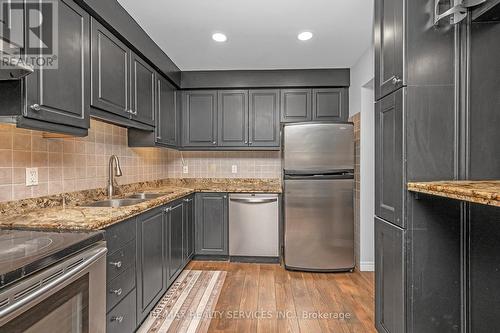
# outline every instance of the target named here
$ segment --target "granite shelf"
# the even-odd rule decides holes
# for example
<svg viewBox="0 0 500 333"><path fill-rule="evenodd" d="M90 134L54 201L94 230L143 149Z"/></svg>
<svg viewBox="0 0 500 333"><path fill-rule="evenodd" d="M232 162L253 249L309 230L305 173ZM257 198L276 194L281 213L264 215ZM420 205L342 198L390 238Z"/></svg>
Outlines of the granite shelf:
<svg viewBox="0 0 500 333"><path fill-rule="evenodd" d="M469 180L464 181L445 181L423 182L411 182L407 184L408 191L422 193L459 200L487 205L500 207L500 180L475 181Z"/></svg>

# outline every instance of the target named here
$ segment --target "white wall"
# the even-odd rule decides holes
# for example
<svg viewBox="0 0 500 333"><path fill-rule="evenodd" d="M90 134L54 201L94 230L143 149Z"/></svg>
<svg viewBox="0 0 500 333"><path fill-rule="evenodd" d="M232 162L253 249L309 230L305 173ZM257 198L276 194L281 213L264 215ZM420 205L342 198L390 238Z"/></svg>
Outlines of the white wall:
<svg viewBox="0 0 500 333"><path fill-rule="evenodd" d="M349 93L350 115L351 116L359 112L361 113L360 122L360 225L359 230L360 256L359 260L360 264L360 270L365 271L374 271L374 222L373 218L374 214L374 125L374 92L373 88L374 68L374 50L372 45L363 54L351 69L351 84Z"/></svg>

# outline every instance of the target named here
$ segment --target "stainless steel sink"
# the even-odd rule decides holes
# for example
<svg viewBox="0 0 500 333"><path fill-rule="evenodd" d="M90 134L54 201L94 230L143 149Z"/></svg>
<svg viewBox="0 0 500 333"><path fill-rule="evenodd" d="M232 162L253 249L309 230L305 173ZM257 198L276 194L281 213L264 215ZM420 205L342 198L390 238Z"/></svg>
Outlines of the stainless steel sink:
<svg viewBox="0 0 500 333"><path fill-rule="evenodd" d="M140 199L145 200L150 199L154 199L167 194L169 193L147 193L143 192L145 193L135 193L126 197L126 198L135 199Z"/></svg>
<svg viewBox="0 0 500 333"><path fill-rule="evenodd" d="M82 205L88 207L109 207L114 208L118 207L131 206L146 201L143 199L138 199L127 198L123 199L113 199L98 201Z"/></svg>

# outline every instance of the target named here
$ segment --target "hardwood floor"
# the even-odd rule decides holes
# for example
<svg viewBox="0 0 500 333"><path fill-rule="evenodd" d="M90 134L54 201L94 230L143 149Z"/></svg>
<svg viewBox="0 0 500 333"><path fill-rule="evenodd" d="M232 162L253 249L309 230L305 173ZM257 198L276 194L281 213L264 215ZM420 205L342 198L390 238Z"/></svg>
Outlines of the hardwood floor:
<svg viewBox="0 0 500 333"><path fill-rule="evenodd" d="M264 333L283 332L293 332L310 333L326 332L341 333L358 332L362 333L375 332L374 324L374 274L370 272L340 273L311 273L287 271L279 265L265 264L251 264L220 262L192 261L187 268L195 270L218 270L227 271L227 276L210 325L209 332L260 332Z"/></svg>

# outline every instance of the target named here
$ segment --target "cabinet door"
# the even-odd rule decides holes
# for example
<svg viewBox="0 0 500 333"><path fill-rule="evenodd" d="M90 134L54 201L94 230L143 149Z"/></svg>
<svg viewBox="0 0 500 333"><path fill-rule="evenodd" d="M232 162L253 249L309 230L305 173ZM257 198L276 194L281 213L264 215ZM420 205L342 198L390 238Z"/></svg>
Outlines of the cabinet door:
<svg viewBox="0 0 500 333"><path fill-rule="evenodd" d="M48 66L42 66L25 79L27 95L26 117L42 121L82 128L89 128L88 102L90 95L90 49L89 32L90 16L71 0L58 1L58 48L56 69ZM32 33L30 28L26 28L27 33Z"/></svg>
<svg viewBox="0 0 500 333"><path fill-rule="evenodd" d="M183 203L179 202L168 208L168 264L169 268L168 279L170 285L173 282L183 268L183 233L184 211Z"/></svg>
<svg viewBox="0 0 500 333"><path fill-rule="evenodd" d="M313 103L312 104L312 119L316 121L347 121L349 112L348 109L349 104L348 99L348 88L330 88L328 89L313 89L312 94Z"/></svg>
<svg viewBox="0 0 500 333"><path fill-rule="evenodd" d="M375 49L375 99L377 100L401 87L404 81L403 72L404 60L403 62L404 45L403 41L404 27L404 0L375 0L375 23L374 27Z"/></svg>
<svg viewBox="0 0 500 333"><path fill-rule="evenodd" d="M137 311L138 323L148 315L150 311L165 292L167 279L164 266L165 260L164 240L165 228L163 213L163 208L158 208L139 216L137 222L137 287Z"/></svg>
<svg viewBox="0 0 500 333"><path fill-rule="evenodd" d="M91 84L92 93L90 106L128 118L130 114L130 63L131 51L116 37L109 31L92 18L91 25L91 47L92 51L91 60L91 71L92 75Z"/></svg>
<svg viewBox="0 0 500 333"><path fill-rule="evenodd" d="M219 146L234 146L239 147L248 145L248 90L227 90L227 91L218 91L218 142Z"/></svg>
<svg viewBox="0 0 500 333"><path fill-rule="evenodd" d="M228 237L227 200L227 195L219 193L203 193L196 195L196 206L195 210L196 214L196 254L201 255L228 255Z"/></svg>
<svg viewBox="0 0 500 333"><path fill-rule="evenodd" d="M184 245L183 243L184 251L184 262L185 264L190 260L194 253L194 205L193 196L188 198L184 199Z"/></svg>
<svg viewBox="0 0 500 333"><path fill-rule="evenodd" d="M204 147L217 145L217 91L187 91L182 93L182 106L183 140L183 146L195 146Z"/></svg>
<svg viewBox="0 0 500 333"><path fill-rule="evenodd" d="M176 107L176 89L161 75L157 74L156 87L156 128L157 142L163 144L174 147L177 145L178 129L178 115Z"/></svg>
<svg viewBox="0 0 500 333"><path fill-rule="evenodd" d="M405 332L405 292L404 245L404 231L398 227L384 221L375 217L375 278L376 322L375 324L378 332L391 333L396 333Z"/></svg>
<svg viewBox="0 0 500 333"><path fill-rule="evenodd" d="M376 215L386 220L399 226L404 227L404 220L402 214L402 209L404 193L403 166L403 98L404 88L384 98L375 104L375 149L376 153L375 172L375 211Z"/></svg>
<svg viewBox="0 0 500 333"><path fill-rule="evenodd" d="M145 61L135 54L132 54L131 71L131 111L132 119L150 125L154 125L155 103L155 72Z"/></svg>
<svg viewBox="0 0 500 333"><path fill-rule="evenodd" d="M280 129L279 106L279 90L251 90L249 93L249 145L253 147L280 147Z"/></svg>
<svg viewBox="0 0 500 333"><path fill-rule="evenodd" d="M311 89L287 89L285 90L281 90L281 122L294 122L309 121L312 119L311 108Z"/></svg>

